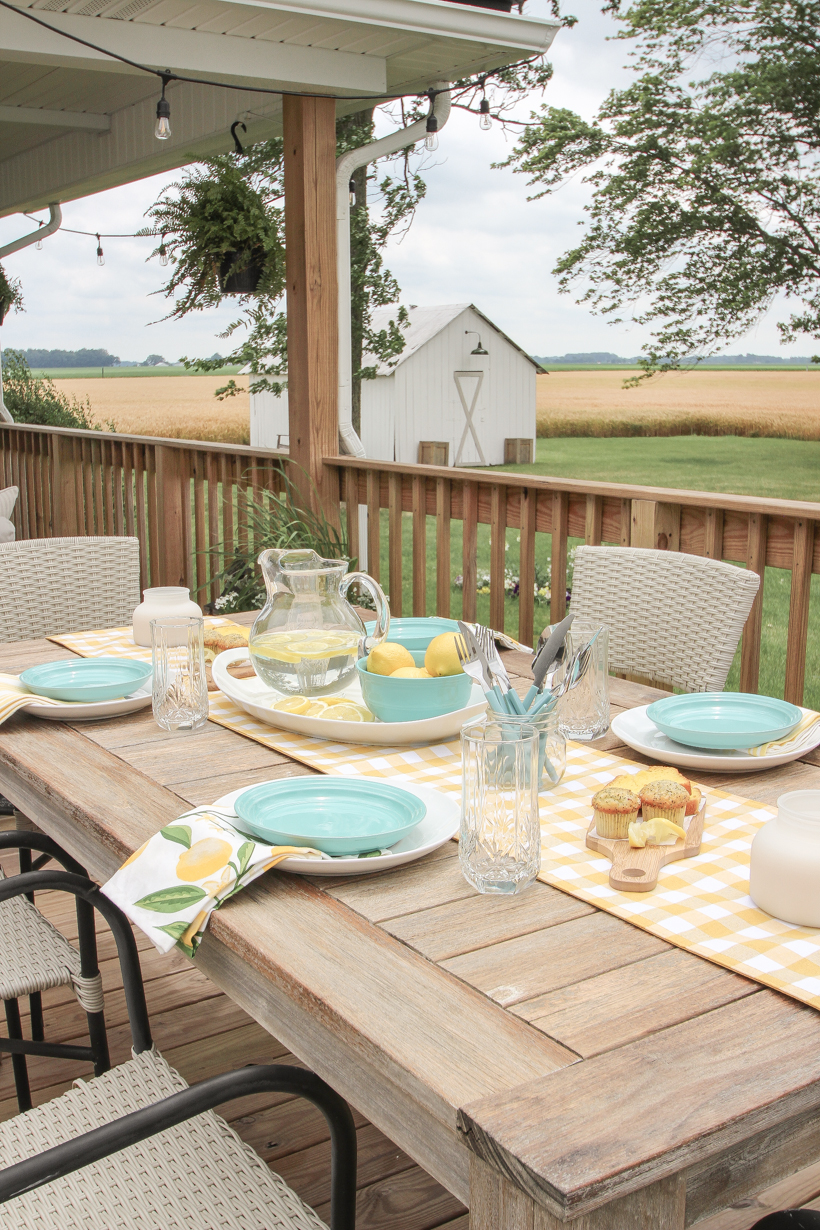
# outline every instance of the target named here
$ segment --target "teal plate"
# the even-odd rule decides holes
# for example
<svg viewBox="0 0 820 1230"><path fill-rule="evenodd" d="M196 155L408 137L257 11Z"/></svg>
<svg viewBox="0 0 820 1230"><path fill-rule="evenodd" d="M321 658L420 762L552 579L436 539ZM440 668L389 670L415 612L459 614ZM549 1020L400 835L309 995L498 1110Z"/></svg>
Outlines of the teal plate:
<svg viewBox="0 0 820 1230"><path fill-rule="evenodd" d="M647 707L647 716L667 737L686 746L707 749L745 749L785 737L802 720L802 712L796 705L774 698L755 694L714 692L672 696L653 703Z"/></svg>
<svg viewBox="0 0 820 1230"><path fill-rule="evenodd" d="M152 664L134 659L97 657L47 663L32 667L21 673L20 680L32 693L60 701L97 702L122 698L135 692L152 676Z"/></svg>
<svg viewBox="0 0 820 1230"><path fill-rule="evenodd" d="M245 828L268 844L313 847L331 855L352 855L389 847L401 840L424 819L427 806L416 796L385 783L324 777L270 781L243 793L235 802L235 809Z"/></svg>

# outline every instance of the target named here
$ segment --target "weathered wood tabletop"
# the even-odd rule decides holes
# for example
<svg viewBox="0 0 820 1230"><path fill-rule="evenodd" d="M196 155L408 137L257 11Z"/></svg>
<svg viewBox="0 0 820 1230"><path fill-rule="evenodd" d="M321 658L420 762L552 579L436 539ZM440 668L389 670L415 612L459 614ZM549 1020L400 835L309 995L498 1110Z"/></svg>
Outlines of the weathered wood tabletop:
<svg viewBox="0 0 820 1230"><path fill-rule="evenodd" d="M214 914L195 962L228 995L322 1076L471 1209L471 1230L552 1230L568 1221L579 1230L677 1230L713 1215L820 1160L820 1015L539 882L515 898L479 897L460 875L454 842L423 860L394 872L343 881L309 880L272 871ZM151 834L185 810L252 782L311 772L288 758L213 723L197 734L168 734L144 711L114 720L69 726L16 715L0 732L0 790L99 878L106 878ZM792 764L746 777L703 775L698 779L771 804L785 789L820 786L820 757L815 752ZM29 665L72 655L48 641L0 645L0 670L17 673ZM653 688L612 680L613 713L662 695ZM524 691L527 659L510 653L505 660ZM610 734L596 745L640 760Z"/></svg>

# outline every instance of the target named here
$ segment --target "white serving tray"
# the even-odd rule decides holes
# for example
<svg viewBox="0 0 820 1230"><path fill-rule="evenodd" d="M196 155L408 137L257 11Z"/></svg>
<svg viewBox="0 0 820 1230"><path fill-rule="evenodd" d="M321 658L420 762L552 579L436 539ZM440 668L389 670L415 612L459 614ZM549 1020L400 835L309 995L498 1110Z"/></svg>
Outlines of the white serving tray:
<svg viewBox="0 0 820 1230"><path fill-rule="evenodd" d="M611 730L631 748L663 763L703 771L748 773L767 769L791 762L820 744L820 727L808 732L797 747L788 751L774 750L763 756L753 756L742 750L718 751L687 747L670 739L660 731L647 715L647 705L620 712L611 722Z"/></svg>
<svg viewBox="0 0 820 1230"><path fill-rule="evenodd" d="M316 876L344 876L370 874L396 868L400 865L418 860L443 845L458 832L460 820L460 799L458 795L443 794L429 787L407 783L399 778L377 779L407 791L423 801L427 808L426 816L412 831L385 854L370 857L308 858L290 857L277 864L277 870ZM214 807L235 817L234 802L243 793L261 783L255 783L224 795L214 803Z"/></svg>
<svg viewBox="0 0 820 1230"><path fill-rule="evenodd" d="M251 715L268 724L294 733L341 742L396 746L445 740L456 736L465 722L481 714L487 706L483 691L477 683L473 683L470 702L466 707L434 718L407 722L348 722L281 712L272 709L270 704L286 695L270 687L258 677L236 680L226 669L230 663L250 657L246 646L224 651L215 658L211 666L213 681L223 694ZM350 684L336 695L342 695L359 704L364 703L358 679L355 675Z"/></svg>

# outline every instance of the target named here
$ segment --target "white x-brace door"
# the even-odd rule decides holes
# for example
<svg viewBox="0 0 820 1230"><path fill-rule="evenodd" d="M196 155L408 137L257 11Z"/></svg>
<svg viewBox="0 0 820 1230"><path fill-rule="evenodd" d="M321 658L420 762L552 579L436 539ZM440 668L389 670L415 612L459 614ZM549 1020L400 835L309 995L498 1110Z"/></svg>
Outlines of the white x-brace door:
<svg viewBox="0 0 820 1230"><path fill-rule="evenodd" d="M454 371L454 379L465 415L466 423L455 455L454 464L457 468L461 463L462 454L467 440L468 433L472 435L482 465L488 465L474 425L473 417L479 398L485 375L483 370L472 370ZM475 385L469 405L462 381L466 377L473 378Z"/></svg>

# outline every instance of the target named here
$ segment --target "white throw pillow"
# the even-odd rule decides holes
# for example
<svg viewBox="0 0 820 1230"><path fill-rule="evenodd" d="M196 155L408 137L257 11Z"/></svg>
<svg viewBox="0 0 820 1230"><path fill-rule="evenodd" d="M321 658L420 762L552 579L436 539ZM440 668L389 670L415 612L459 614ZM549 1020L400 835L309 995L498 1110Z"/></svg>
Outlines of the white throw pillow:
<svg viewBox="0 0 820 1230"><path fill-rule="evenodd" d="M13 511L18 495L18 490L17 486L11 486L0 491L0 518L10 520L12 516Z"/></svg>
<svg viewBox="0 0 820 1230"><path fill-rule="evenodd" d="M15 542L15 528L12 522L7 517L0 517L0 543Z"/></svg>

